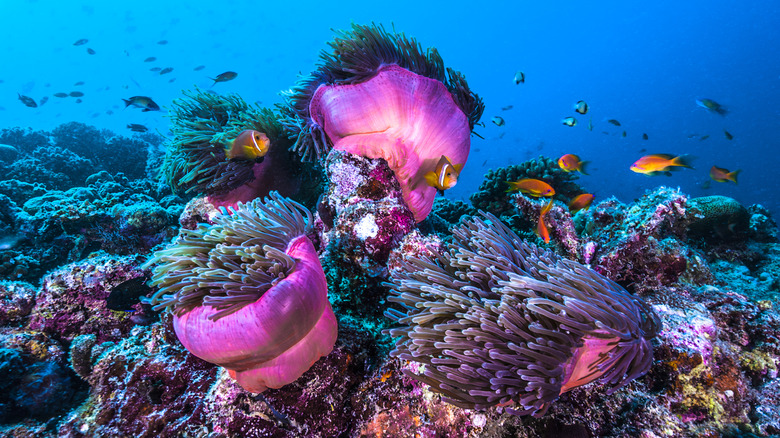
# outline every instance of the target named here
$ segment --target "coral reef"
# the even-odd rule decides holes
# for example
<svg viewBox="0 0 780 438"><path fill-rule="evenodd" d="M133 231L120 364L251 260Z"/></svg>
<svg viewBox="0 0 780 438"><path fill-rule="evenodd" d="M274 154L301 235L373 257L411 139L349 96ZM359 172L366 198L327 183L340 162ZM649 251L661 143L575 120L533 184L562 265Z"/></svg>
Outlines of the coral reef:
<svg viewBox="0 0 780 438"><path fill-rule="evenodd" d="M509 224L513 221L504 216L511 216L515 213L511 199L512 195L506 192L508 188L507 181L515 181L526 178L539 179L551 185L555 190L555 199L566 204L577 195L586 191L574 182L579 178L575 172L567 172L560 168L555 160L542 156L535 159L526 161L520 164L488 171L478 190L469 197L474 208L491 212Z"/></svg>
<svg viewBox="0 0 780 438"><path fill-rule="evenodd" d="M35 299L35 304L30 313L27 328L43 332L60 341L70 341L77 336L87 334L96 335L98 342L117 341L128 335L137 322L146 315L151 316L148 307L144 308L137 299L133 305L121 310L113 310L108 307L108 299L114 287L127 280L145 275L138 267L143 260L136 256L115 257L106 254L64 266L49 273L42 280L42 285Z"/></svg>
<svg viewBox="0 0 780 438"><path fill-rule="evenodd" d="M182 201L174 196L163 186L146 178L147 164L154 146L160 142L159 136L147 135L143 139L117 136L108 131L73 122L59 126L52 133L18 130L3 130L0 138L24 152L16 155L4 168L7 179L0 181L0 262L0 278L35 282L50 268L84 258L91 252L101 250L116 254L144 252L175 234L173 227L180 211Z"/></svg>
<svg viewBox="0 0 780 438"><path fill-rule="evenodd" d="M11 163L6 160L4 180L16 180L28 183L39 183L51 190L66 190L72 187L83 185L88 176L101 170L107 170L113 173L123 173L129 179L137 179L146 176L146 165L149 154L149 148L159 143L161 138L147 135L144 140L119 136L107 130L101 130L79 122L70 122L59 126L50 133L18 130L3 130L0 136L0 142L16 147L20 152Z"/></svg>
<svg viewBox="0 0 780 438"><path fill-rule="evenodd" d="M734 199L724 196L709 196L690 199L688 203L692 217L688 226L689 236L694 237L700 237L705 239L721 241L728 240L744 239L750 223L751 216L746 208Z"/></svg>
<svg viewBox="0 0 780 438"><path fill-rule="evenodd" d="M3 378L0 388L0 424L19 421L23 419L41 421L49 427L56 425L56 419L78 405L83 399L83 386L67 366L67 354L57 342L44 334L40 333L10 329L0 329L0 368Z"/></svg>
<svg viewBox="0 0 780 438"><path fill-rule="evenodd" d="M79 409L70 414L59 425L57 432L60 437L89 437L118 436L153 437L196 436L204 431L204 395L211 384L216 370L209 364L187 353L180 345L164 341L169 338L162 326L154 326L151 330L138 327L127 337L116 343L98 344L79 338L83 344L79 348L88 352L72 356L73 368L80 371L90 387L89 396ZM100 350L100 355L89 352L96 349Z"/></svg>
<svg viewBox="0 0 780 438"><path fill-rule="evenodd" d="M575 222L579 232L588 239L597 243L590 261L596 270L622 285L640 293L653 290L663 285L671 285L679 280L701 284L712 282L711 274L702 254L686 244L687 231L693 217L688 210L688 197L677 189L673 189L662 186L645 194L632 205L627 206L614 199L608 199L591 208L587 213L578 215Z"/></svg>
<svg viewBox="0 0 780 438"><path fill-rule="evenodd" d="M545 157L490 172L469 206L414 183L444 155L466 162L469 137L484 108L458 72L445 69L436 49L425 50L413 39L373 26L355 25L332 41L316 70L293 89L279 114L246 103L240 96L191 91L174 105L172 141L165 145L152 133L124 137L76 122L47 131L0 129L0 405L0 436L17 437L427 437L544 438L561 436L618 438L761 437L780 436L780 250L777 223L766 208L723 197L691 198L678 189L658 187L626 205L611 197L573 216L564 204L582 190L574 178ZM547 180L557 192L543 220L551 240L541 248L533 246L542 203L521 194L507 194L505 182L526 177ZM254 130L268 139L248 154L235 139ZM303 206L274 194L264 205L258 197L282 189ZM259 378L249 369L260 361L270 376ZM270 359L284 349L291 352L285 361ZM314 348L296 340L320 337ZM171 192L171 186L192 199L188 202ZM156 313L148 298L167 311ZM396 140L411 148L401 154Z"/></svg>
<svg viewBox="0 0 780 438"><path fill-rule="evenodd" d="M0 259L9 258L0 267L0 276L14 280L36 281L43 274L47 266L55 266L84 258L92 252L101 250L114 254L129 254L146 251L175 235L175 225L182 208L178 198L172 197L158 186L144 179L130 181L120 174L112 176L105 171L88 177L89 187L74 187L64 192L52 190L43 195L28 199L19 209L14 202L4 201L14 213L8 222L6 233L15 237L15 243L6 249L0 249Z"/></svg>
<svg viewBox="0 0 780 438"><path fill-rule="evenodd" d="M369 159L341 151L335 150L330 152L326 161L326 170L329 182L328 190L322 199L325 210L333 210L333 216L328 227L324 222L321 214L317 224L318 234L318 245L335 254L340 254L372 277L386 277L386 263L391 250L396 246L401 239L415 227L414 217L404 203L401 189L391 170L383 159Z"/></svg>
<svg viewBox="0 0 780 438"><path fill-rule="evenodd" d="M29 283L6 281L2 281L0 284L0 326L12 327L13 326L21 326L34 307L37 290Z"/></svg>

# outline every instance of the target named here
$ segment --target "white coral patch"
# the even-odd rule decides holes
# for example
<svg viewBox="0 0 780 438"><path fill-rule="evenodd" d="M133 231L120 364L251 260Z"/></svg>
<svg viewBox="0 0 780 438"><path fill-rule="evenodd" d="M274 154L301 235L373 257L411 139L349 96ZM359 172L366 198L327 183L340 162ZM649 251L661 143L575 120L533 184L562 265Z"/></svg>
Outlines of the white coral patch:
<svg viewBox="0 0 780 438"><path fill-rule="evenodd" d="M376 237L379 231L379 228L375 220L375 216L372 214L368 214L359 221L356 225L354 229L356 235L361 241L365 241L367 239Z"/></svg>

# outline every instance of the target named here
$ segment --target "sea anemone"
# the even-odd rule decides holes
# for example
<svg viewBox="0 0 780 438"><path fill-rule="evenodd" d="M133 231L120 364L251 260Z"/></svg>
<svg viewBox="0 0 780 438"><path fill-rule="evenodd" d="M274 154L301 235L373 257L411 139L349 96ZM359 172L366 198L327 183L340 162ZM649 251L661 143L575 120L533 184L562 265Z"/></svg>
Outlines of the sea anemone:
<svg viewBox="0 0 780 438"><path fill-rule="evenodd" d="M419 223L430 211L437 190L425 182L424 175L434 170L442 156L447 156L453 164L465 164L470 146L470 131L481 116L484 107L480 98L469 89L463 76L454 70L444 68L442 59L434 48L424 52L418 42L401 35L387 33L382 27L353 25L351 32L343 32L330 44L333 53L322 52L319 69L290 92L288 98L287 117L281 121L295 136L294 148L305 160L322 160L331 147L369 158L384 158L401 184L405 200Z"/></svg>
<svg viewBox="0 0 780 438"><path fill-rule="evenodd" d="M290 142L274 111L247 104L239 95L221 95L208 93L197 90L184 92L185 98L175 100L171 114L173 138L168 147L163 166L163 172L168 183L175 192L209 195L211 201L218 205L234 206L239 201L247 202L257 197L265 196L274 189L289 197L296 192L299 184L293 174L297 173L289 152ZM266 135L270 141L269 151L262 162L246 159L228 159L224 150L244 130L255 130Z"/></svg>
<svg viewBox="0 0 780 438"><path fill-rule="evenodd" d="M302 206L273 192L264 202L257 200L229 209L222 208L213 225L201 224L194 230L182 229L179 241L156 253L144 266L154 266L152 283L160 288L151 299L157 310L167 308L174 314L173 325L179 340L195 356L226 368L242 387L251 392L260 392L268 388L278 388L297 379L318 359L331 351L335 343L337 332L336 320L327 297L326 279L315 249L304 230L311 221L311 214Z"/></svg>
<svg viewBox="0 0 780 438"><path fill-rule="evenodd" d="M391 273L389 301L400 304L403 310L389 309L385 315L402 326L389 330L390 335L398 338L392 356L426 365L418 374L406 369L407 375L427 384L448 402L464 408L484 409L496 405L516 405L506 409L513 414L542 416L553 402L564 392L596 380L612 386L610 393L647 372L652 362L651 340L659 329L659 319L645 302L631 295L615 283L580 264L523 242L493 215L482 212L484 219L474 218L453 229L453 240L446 253L404 259L399 269Z"/></svg>

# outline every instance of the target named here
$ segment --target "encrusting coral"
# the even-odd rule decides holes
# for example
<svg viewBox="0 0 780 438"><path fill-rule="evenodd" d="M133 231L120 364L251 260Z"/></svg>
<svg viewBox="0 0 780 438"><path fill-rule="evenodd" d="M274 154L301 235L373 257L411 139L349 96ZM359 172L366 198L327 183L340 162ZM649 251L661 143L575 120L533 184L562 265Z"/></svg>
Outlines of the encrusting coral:
<svg viewBox="0 0 780 438"><path fill-rule="evenodd" d="M248 204L240 203L236 208L222 209L220 214L213 218L214 225L201 224L194 230L182 229L179 241L156 253L144 266L153 268L152 284L160 286L151 301L156 309L169 308L174 315L173 325L179 340L194 356L227 368L242 387L252 392L260 392L269 387L278 388L297 379L318 359L332 350L337 334L336 320L328 300L325 276L313 245L305 233L307 224L311 223L311 214L302 206L273 192L263 203L258 199Z"/></svg>
<svg viewBox="0 0 780 438"><path fill-rule="evenodd" d="M294 148L305 160L323 160L331 147L365 157L385 159L401 185L405 201L419 223L430 211L437 190L425 181L424 174L434 171L442 156L447 156L454 165L464 164L468 158L471 130L482 114L483 106L481 99L471 92L461 74L443 66L443 62L435 48L424 52L416 40L388 33L382 27L353 25L352 32L345 32L330 43L334 53L322 52L320 68L292 90L288 98L287 117L282 121L297 139Z"/></svg>
<svg viewBox="0 0 780 438"><path fill-rule="evenodd" d="M405 258L400 269L391 272L389 301L400 304L403 310L390 308L385 315L402 326L389 331L397 340L392 356L426 365L425 370L417 374L407 370L406 374L428 384L447 401L460 407L481 409L515 402L519 407L506 409L513 414L541 416L562 393L596 380L613 386L612 392L648 371L652 363L651 340L659 328L659 319L646 303L632 296L617 284L578 263L524 243L492 214L483 213L484 219L474 218L453 230L453 240L447 252L429 256Z"/></svg>

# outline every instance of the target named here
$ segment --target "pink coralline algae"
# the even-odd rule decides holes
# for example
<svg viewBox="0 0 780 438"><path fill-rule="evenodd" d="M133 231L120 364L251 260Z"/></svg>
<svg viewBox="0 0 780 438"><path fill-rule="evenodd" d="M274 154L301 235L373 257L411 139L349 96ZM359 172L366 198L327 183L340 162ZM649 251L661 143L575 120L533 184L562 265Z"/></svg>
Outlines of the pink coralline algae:
<svg viewBox="0 0 780 438"><path fill-rule="evenodd" d="M312 120L323 129L335 149L370 158L385 159L401 185L404 199L418 222L428 216L437 190L426 183L423 175L434 170L441 156L447 156L453 164L465 164L468 157L470 144L470 130L468 118L456 104L445 86L441 82L411 72L396 65L389 65L381 68L373 78L359 84L320 86L312 97L310 108Z"/></svg>
<svg viewBox="0 0 780 438"><path fill-rule="evenodd" d="M636 290L641 291L672 284L682 279L691 280L699 284L712 280L702 256L685 244L685 238L691 217L687 212L687 196L677 190L661 187L646 194L636 203L626 206L613 199L606 200L593 207L585 214L578 217L578 226L585 238L600 243L590 258L595 270L624 285L631 284Z"/></svg>
<svg viewBox="0 0 780 438"><path fill-rule="evenodd" d="M322 225L319 239L323 248L330 243L336 246L331 250L343 251L354 264L374 277L386 275L386 263L390 253L398 244L404 236L415 228L416 223L412 214L404 203L399 185L384 159L369 159L341 151L335 150L330 152L326 161L326 168L330 184L322 202L335 213L330 226ZM321 216L319 222L324 222Z"/></svg>
<svg viewBox="0 0 780 438"><path fill-rule="evenodd" d="M312 216L303 206L273 193L265 202L257 200L230 210L223 209L221 214L213 218L214 225L203 224L194 230L183 230L180 240L166 249L158 251L146 266L154 266L153 283L161 287L152 300L157 309L169 307L174 314L173 326L180 341L195 356L226 368L242 387L251 392L261 392L268 388L279 388L297 379L318 359L332 351L337 332L336 320L327 297L327 286L324 273L313 245L304 232Z"/></svg>
<svg viewBox="0 0 780 438"><path fill-rule="evenodd" d="M27 316L31 311L35 303L36 290L32 285L22 282L0 281L0 326L8 326L21 325Z"/></svg>
<svg viewBox="0 0 780 438"><path fill-rule="evenodd" d="M178 344L173 341L163 325L156 325L151 328L139 327L133 330L132 335L116 343L96 343L94 339L79 337L74 343L79 349L78 355L71 347L72 365L90 385L88 398L80 409L67 416L59 425L58 436L71 438L94 437L157 437L196 436L203 430L204 414L203 396L213 381L216 370L213 366L189 354Z"/></svg>
<svg viewBox="0 0 780 438"><path fill-rule="evenodd" d="M138 266L140 261L133 256L113 257L104 255L59 268L43 278L41 288L37 295L35 304L29 316L28 328L45 332L59 339L70 341L76 336L82 334L95 334L101 341L114 341L126 336L147 311L138 302L124 311L111 310L106 306L113 287L129 279L144 276L143 272Z"/></svg>

